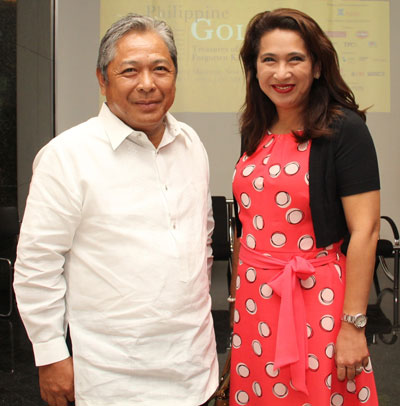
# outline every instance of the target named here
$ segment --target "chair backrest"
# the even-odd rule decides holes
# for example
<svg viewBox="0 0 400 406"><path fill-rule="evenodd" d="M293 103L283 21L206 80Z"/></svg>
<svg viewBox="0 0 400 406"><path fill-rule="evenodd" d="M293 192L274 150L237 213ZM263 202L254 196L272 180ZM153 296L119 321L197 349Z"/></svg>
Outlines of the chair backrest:
<svg viewBox="0 0 400 406"><path fill-rule="evenodd" d="M12 291L13 269L13 265L16 255L16 251L17 237L19 233L19 228L18 211L16 207L0 207L0 317L7 317L11 315L13 307L13 295Z"/></svg>
<svg viewBox="0 0 400 406"><path fill-rule="evenodd" d="M16 207L0 207L0 257L9 259L12 263L15 261L16 253L17 238L19 234L19 229L20 229L18 217L18 211Z"/></svg>
<svg viewBox="0 0 400 406"><path fill-rule="evenodd" d="M19 233L19 224L18 211L17 207L9 206L0 207L0 238L16 237Z"/></svg>
<svg viewBox="0 0 400 406"><path fill-rule="evenodd" d="M215 223L214 231L212 238L212 245L214 260L228 260L230 257L231 252L230 252L229 229L229 223L226 199L224 196L212 196L212 202L213 212Z"/></svg>

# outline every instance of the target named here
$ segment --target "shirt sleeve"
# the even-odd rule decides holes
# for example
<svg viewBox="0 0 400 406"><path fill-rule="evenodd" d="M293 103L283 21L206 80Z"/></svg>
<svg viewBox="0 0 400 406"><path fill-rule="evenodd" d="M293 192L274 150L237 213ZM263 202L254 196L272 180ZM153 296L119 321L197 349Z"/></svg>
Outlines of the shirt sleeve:
<svg viewBox="0 0 400 406"><path fill-rule="evenodd" d="M371 135L365 123L358 115L353 112L347 112L337 138L335 161L337 184L339 196L345 196L357 194L380 189L379 172L376 152Z"/></svg>
<svg viewBox="0 0 400 406"><path fill-rule="evenodd" d="M63 165L62 153L56 151L51 142L40 151L35 159L33 167L33 174L20 234L15 267L14 287L19 311L32 344L37 366L50 364L67 358L69 354L65 340L65 305L66 283L63 273L64 269L65 256L71 246L75 231L80 219L80 200L74 183L76 183L76 176Z"/></svg>

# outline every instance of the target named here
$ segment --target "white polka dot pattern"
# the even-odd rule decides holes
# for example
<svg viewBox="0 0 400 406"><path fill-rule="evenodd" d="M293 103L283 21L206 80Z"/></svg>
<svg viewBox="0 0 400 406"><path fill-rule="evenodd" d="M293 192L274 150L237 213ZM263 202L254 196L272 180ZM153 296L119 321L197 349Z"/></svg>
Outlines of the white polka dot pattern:
<svg viewBox="0 0 400 406"><path fill-rule="evenodd" d="M317 371L319 368L319 361L317 357L313 354L309 354L308 359L309 369L312 371Z"/></svg>
<svg viewBox="0 0 400 406"><path fill-rule="evenodd" d="M291 202L291 198L289 194L290 193L284 192L286 191L281 191L276 194L275 199L277 205L282 208L285 208L289 206Z"/></svg>
<svg viewBox="0 0 400 406"><path fill-rule="evenodd" d="M256 152L239 160L234 173L234 192L242 225L241 244L251 258L252 252L284 260L299 256L304 258L326 260L327 266L316 267L312 275L297 278L306 308L307 368L306 375L309 397L294 387L288 366L274 370L275 348L277 341L277 320L279 316L281 298L270 286L271 281L282 271L259 267L243 256L239 259L235 308L233 318L234 323L231 386L231 406L245 405L320 406L376 406L372 368L370 362L355 380L338 383L335 365L334 345L340 324L339 319L343 303L345 272L345 258L339 254L340 243L318 248L314 234L309 203L309 152L312 141L296 143L290 134L277 136L270 134L265 137Z"/></svg>
<svg viewBox="0 0 400 406"><path fill-rule="evenodd" d="M325 349L325 353L328 358L331 359L333 358L334 354L334 345L333 343L329 343L326 347Z"/></svg>
<svg viewBox="0 0 400 406"><path fill-rule="evenodd" d="M253 219L253 225L256 230L262 230L264 227L264 220L262 216L260 215L255 215Z"/></svg>
<svg viewBox="0 0 400 406"><path fill-rule="evenodd" d="M372 367L371 360L372 359L368 358L368 362L367 366L364 367L364 371L369 374L370 373L372 373Z"/></svg>
<svg viewBox="0 0 400 406"><path fill-rule="evenodd" d="M241 201L244 208L249 208L251 205L251 200L248 194L244 193L242 193L241 196Z"/></svg>
<svg viewBox="0 0 400 406"><path fill-rule="evenodd" d="M272 145L275 140L275 137L271 137L269 141L264 145L264 148L268 148Z"/></svg>
<svg viewBox="0 0 400 406"><path fill-rule="evenodd" d="M246 177L250 175L254 170L255 169L255 165L249 165L243 169L242 174L242 175Z"/></svg>
<svg viewBox="0 0 400 406"><path fill-rule="evenodd" d="M233 348L240 348L242 342L241 337L237 334L233 334L232 339L232 344Z"/></svg>
<svg viewBox="0 0 400 406"><path fill-rule="evenodd" d="M241 281L240 276L239 274L236 279L236 290L239 290L240 288Z"/></svg>
<svg viewBox="0 0 400 406"><path fill-rule="evenodd" d="M270 155L267 155L263 160L263 162L262 160L263 165L267 165L270 157Z"/></svg>
<svg viewBox="0 0 400 406"><path fill-rule="evenodd" d="M246 237L246 245L251 249L255 249L256 245L256 240L254 236L250 234L249 233Z"/></svg>
<svg viewBox="0 0 400 406"><path fill-rule="evenodd" d="M264 189L264 178L262 176L255 178L253 181L253 186L255 190L260 192L261 191Z"/></svg>
<svg viewBox="0 0 400 406"><path fill-rule="evenodd" d="M261 343L257 340L253 340L252 345L253 350L255 354L255 355L260 356L262 355L262 348Z"/></svg>
<svg viewBox="0 0 400 406"><path fill-rule="evenodd" d="M236 371L240 377L246 378L250 375L250 371L248 367L243 363L239 363L236 367Z"/></svg>
<svg viewBox="0 0 400 406"><path fill-rule="evenodd" d="M252 267L251 267L247 269L246 274L246 278L248 282L253 283L256 279L256 270Z"/></svg>
<svg viewBox="0 0 400 406"><path fill-rule="evenodd" d="M272 297L273 293L273 291L271 287L267 284L262 284L260 287L260 294L264 299L268 299Z"/></svg>
<svg viewBox="0 0 400 406"><path fill-rule="evenodd" d="M271 237L271 244L272 246L277 248L282 247L284 246L286 242L286 235L280 232L275 232Z"/></svg>
<svg viewBox="0 0 400 406"><path fill-rule="evenodd" d="M334 327L335 324L334 319L331 315L326 315L321 318L320 323L321 328L326 331L332 331Z"/></svg>
<svg viewBox="0 0 400 406"><path fill-rule="evenodd" d="M310 324L307 323L307 337L310 338L313 336L313 330Z"/></svg>
<svg viewBox="0 0 400 406"><path fill-rule="evenodd" d="M348 380L346 386L347 391L350 393L355 393L356 391L356 385L354 380Z"/></svg>
<svg viewBox="0 0 400 406"><path fill-rule="evenodd" d="M285 164L284 171L285 173L290 176L294 175L299 171L300 167L300 165L296 162L291 162L286 165Z"/></svg>
<svg viewBox="0 0 400 406"><path fill-rule="evenodd" d="M286 385L282 383L278 383L273 386L273 392L277 398L285 398L288 394L288 389Z"/></svg>
<svg viewBox="0 0 400 406"><path fill-rule="evenodd" d="M332 386L332 374L329 374L325 379L325 383L326 387L330 390Z"/></svg>
<svg viewBox="0 0 400 406"><path fill-rule="evenodd" d="M258 325L258 329L260 336L267 338L268 337L271 335L271 331L270 328L267 323L263 322L260 322Z"/></svg>
<svg viewBox="0 0 400 406"><path fill-rule="evenodd" d="M342 395L338 393L333 393L330 400L331 402L331 406L343 406L344 402L344 399Z"/></svg>
<svg viewBox="0 0 400 406"><path fill-rule="evenodd" d="M275 178L279 176L281 172L281 168L280 165L276 164L271 166L270 166L269 170L269 174L271 178Z"/></svg>
<svg viewBox="0 0 400 406"><path fill-rule="evenodd" d="M338 274L340 279L342 278L342 272L341 268L339 264L334 264L334 266Z"/></svg>
<svg viewBox="0 0 400 406"><path fill-rule="evenodd" d="M312 289L315 285L316 282L315 277L316 276L312 275L307 278L303 280L300 280L301 287L307 290Z"/></svg>
<svg viewBox="0 0 400 406"><path fill-rule="evenodd" d="M270 362L266 364L265 369L267 375L273 378L274 378L278 377L280 370L279 372L279 368L277 369L274 368L274 363L272 362Z"/></svg>
<svg viewBox="0 0 400 406"><path fill-rule="evenodd" d="M242 390L243 391L238 391L235 396L235 398L236 402L240 405L245 405L247 404L249 400L249 396L246 392Z"/></svg>
<svg viewBox="0 0 400 406"><path fill-rule="evenodd" d="M262 395L262 390L261 386L258 382L254 382L252 386L254 394L258 397L261 397Z"/></svg>
<svg viewBox="0 0 400 406"><path fill-rule="evenodd" d="M328 255L328 252L325 250L320 252L316 255L316 258L319 258L324 257Z"/></svg>
<svg viewBox="0 0 400 406"><path fill-rule="evenodd" d="M307 142L305 142L298 144L297 149L299 151L303 152L307 150L309 144L308 140Z"/></svg>
<svg viewBox="0 0 400 406"><path fill-rule="evenodd" d="M255 314L257 311L257 307L256 303L253 299L250 299L246 300L246 310L247 310L249 314Z"/></svg>
<svg viewBox="0 0 400 406"><path fill-rule="evenodd" d="M327 306L332 304L334 300L334 294L333 290L329 288L324 288L326 289L322 289L319 294L319 299L320 303Z"/></svg>
<svg viewBox="0 0 400 406"><path fill-rule="evenodd" d="M301 251L308 251L312 249L314 245L314 241L312 236L310 235L303 235L298 241L298 246Z"/></svg>
<svg viewBox="0 0 400 406"><path fill-rule="evenodd" d="M293 208L293 209L288 210L286 214L286 219L289 224L293 224L294 225L299 223L303 220L304 216L304 214L301 210Z"/></svg>
<svg viewBox="0 0 400 406"><path fill-rule="evenodd" d="M364 387L359 391L358 395L358 399L359 399L361 403L365 403L369 400L370 396L370 391L368 387Z"/></svg>

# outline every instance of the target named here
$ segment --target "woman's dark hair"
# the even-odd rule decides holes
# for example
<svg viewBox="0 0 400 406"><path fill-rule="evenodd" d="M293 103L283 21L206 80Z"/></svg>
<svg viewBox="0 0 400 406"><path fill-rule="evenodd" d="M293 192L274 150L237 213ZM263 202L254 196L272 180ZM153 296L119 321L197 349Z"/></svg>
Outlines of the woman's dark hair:
<svg viewBox="0 0 400 406"><path fill-rule="evenodd" d="M360 111L355 101L354 95L341 76L339 66L338 57L333 45L327 36L313 19L301 11L287 8L282 8L271 11L262 12L254 16L248 25L243 45L240 52L240 56L246 79L246 97L243 105L240 126L242 141L242 154L244 151L249 155L253 154L268 128L272 126L278 115L274 104L264 93L258 84L256 65L261 39L264 34L275 29L288 30L297 32L303 40L312 60L313 66L320 65L320 78L313 81L307 103L304 110L303 134L299 135L295 130L293 133L299 142L325 135L330 135L334 131L328 126L341 115L341 107L345 107L357 112L365 122L365 111Z"/></svg>

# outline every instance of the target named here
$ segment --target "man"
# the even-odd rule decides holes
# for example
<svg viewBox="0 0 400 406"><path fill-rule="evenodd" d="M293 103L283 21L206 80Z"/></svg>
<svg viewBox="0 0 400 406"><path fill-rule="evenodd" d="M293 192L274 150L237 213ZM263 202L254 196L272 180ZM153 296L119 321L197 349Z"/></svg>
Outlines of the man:
<svg viewBox="0 0 400 406"><path fill-rule="evenodd" d="M218 372L213 326L210 312L209 273L212 262L210 243L213 224L208 186L208 162L206 152L196 133L188 126L175 120L168 112L174 100L177 69L177 55L172 32L165 23L151 18L131 14L112 25L101 41L96 75L106 101L98 116L59 135L40 151L34 162L34 171L22 226L15 269L15 288L19 310L33 345L42 398L52 406L63 406L75 401L76 406L147 405L198 406L209 398L217 386ZM69 354L65 341L67 326L71 335L73 358Z"/></svg>

